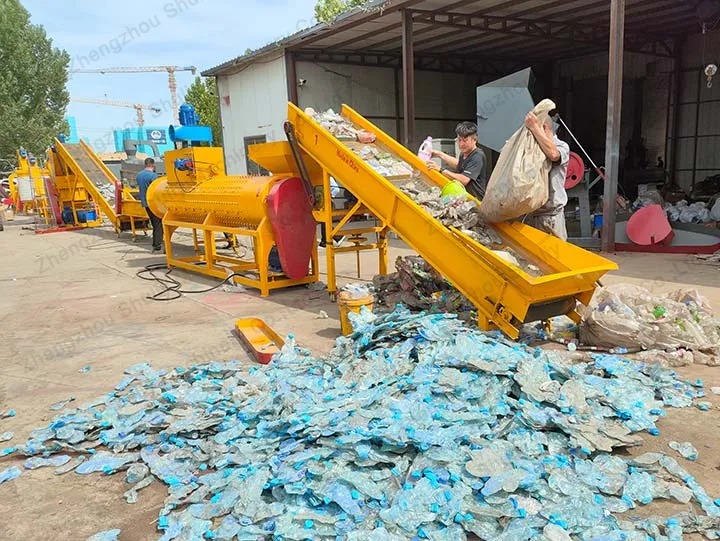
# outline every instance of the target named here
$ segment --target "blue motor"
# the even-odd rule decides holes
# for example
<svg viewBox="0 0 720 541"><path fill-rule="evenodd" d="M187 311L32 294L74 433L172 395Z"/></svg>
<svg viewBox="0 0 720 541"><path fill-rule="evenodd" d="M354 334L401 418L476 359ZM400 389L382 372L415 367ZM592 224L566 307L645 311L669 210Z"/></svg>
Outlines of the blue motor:
<svg viewBox="0 0 720 541"><path fill-rule="evenodd" d="M168 130L170 139L174 142L180 142L183 147L192 146L201 146L203 143L212 144L212 131L210 127L198 125L199 117L195 112L194 106L190 104L184 103L179 107L179 118L181 126L177 127L171 125Z"/></svg>
<svg viewBox="0 0 720 541"><path fill-rule="evenodd" d="M188 158L180 158L175 160L174 165L176 170L181 171L194 171L194 163L192 159Z"/></svg>
<svg viewBox="0 0 720 541"><path fill-rule="evenodd" d="M179 111L179 121L182 126L196 126L199 121L199 115L196 114L194 106L190 104L185 103L180 106Z"/></svg>

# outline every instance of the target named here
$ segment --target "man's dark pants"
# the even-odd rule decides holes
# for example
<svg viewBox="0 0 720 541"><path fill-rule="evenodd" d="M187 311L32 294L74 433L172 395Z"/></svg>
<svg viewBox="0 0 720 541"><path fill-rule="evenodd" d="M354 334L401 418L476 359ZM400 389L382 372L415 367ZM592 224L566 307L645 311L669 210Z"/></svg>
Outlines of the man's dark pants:
<svg viewBox="0 0 720 541"><path fill-rule="evenodd" d="M161 250L163 246L163 231L162 220L155 215L153 213L149 208L145 208L149 217L152 226L153 232L153 250Z"/></svg>

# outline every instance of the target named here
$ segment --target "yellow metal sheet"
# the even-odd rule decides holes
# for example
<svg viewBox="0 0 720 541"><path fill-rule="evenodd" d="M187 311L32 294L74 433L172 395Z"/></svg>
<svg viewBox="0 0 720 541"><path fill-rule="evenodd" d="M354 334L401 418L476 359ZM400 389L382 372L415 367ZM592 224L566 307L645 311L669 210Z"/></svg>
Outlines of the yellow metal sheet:
<svg viewBox="0 0 720 541"><path fill-rule="evenodd" d="M289 104L288 118L294 125L298 142L305 153L354 194L365 206L425 259L471 301L478 308L481 324L491 322L512 337L517 337L519 323L523 321L530 306L575 296L586 300L603 274L618 267L615 263L522 224L499 224L496 229L505 242L546 270L542 277L534 278L460 232L448 229L430 216L390 181L381 176L346 146L293 104ZM442 186L449 181L437 172L430 171L418 157L347 106L343 106L342 115L358 127L376 134L377 142L419 171L426 181Z"/></svg>

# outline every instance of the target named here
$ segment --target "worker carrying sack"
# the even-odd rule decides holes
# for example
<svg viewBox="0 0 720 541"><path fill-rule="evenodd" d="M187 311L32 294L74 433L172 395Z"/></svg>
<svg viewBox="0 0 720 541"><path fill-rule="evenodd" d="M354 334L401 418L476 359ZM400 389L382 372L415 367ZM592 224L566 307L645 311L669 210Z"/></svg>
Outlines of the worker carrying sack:
<svg viewBox="0 0 720 541"><path fill-rule="evenodd" d="M489 180L485 195L480 206L479 214L488 222L495 223L511 220L533 212L545 204L549 196L549 172L552 165L528 128L524 125L505 143L496 166ZM532 111L542 126L549 117L549 112L556 107L553 101L544 98Z"/></svg>

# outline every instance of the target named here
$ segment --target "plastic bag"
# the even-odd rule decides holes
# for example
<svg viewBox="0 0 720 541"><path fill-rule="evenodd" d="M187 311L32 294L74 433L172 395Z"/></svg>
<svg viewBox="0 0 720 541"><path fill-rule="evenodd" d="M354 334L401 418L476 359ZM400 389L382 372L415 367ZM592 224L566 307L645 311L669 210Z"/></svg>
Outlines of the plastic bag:
<svg viewBox="0 0 720 541"><path fill-rule="evenodd" d="M503 148L496 166L490 178L485 196L480 207L480 215L489 222L496 223L514 219L537 210L545 204L549 196L549 172L552 165L528 128L523 125L507 142ZM549 112L556 108L555 103L548 99L544 99L533 110L541 125L546 122Z"/></svg>
<svg viewBox="0 0 720 541"><path fill-rule="evenodd" d="M709 213L709 218L713 221L720 221L720 198L718 198L712 207Z"/></svg>
<svg viewBox="0 0 720 541"><path fill-rule="evenodd" d="M583 343L597 346L642 347L648 349L669 349L684 348L692 350L713 351L720 347L720 326L706 300L693 290L678 290L666 296L654 296L646 289L635 285L620 284L598 289L583 317L583 322L580 328L580 338Z"/></svg>

